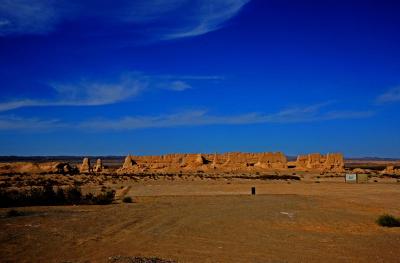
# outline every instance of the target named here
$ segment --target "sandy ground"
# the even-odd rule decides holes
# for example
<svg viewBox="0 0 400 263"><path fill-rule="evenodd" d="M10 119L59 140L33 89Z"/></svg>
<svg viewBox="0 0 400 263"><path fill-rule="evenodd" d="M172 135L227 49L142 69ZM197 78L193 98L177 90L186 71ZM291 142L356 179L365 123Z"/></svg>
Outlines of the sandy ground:
<svg viewBox="0 0 400 263"><path fill-rule="evenodd" d="M153 257L175 260L179 262L400 262L400 228L384 228L376 225L375 220L380 214L387 213L400 216L400 183L346 184L342 182L291 182L236 180L190 181L148 181L130 184L128 195L134 197L135 203L129 204L121 203L104 206L75 206L18 208L25 216L10 218L4 216L9 209L0 209L0 262L107 262L109 257L114 255ZM249 196L252 185L257 188L257 196Z"/></svg>

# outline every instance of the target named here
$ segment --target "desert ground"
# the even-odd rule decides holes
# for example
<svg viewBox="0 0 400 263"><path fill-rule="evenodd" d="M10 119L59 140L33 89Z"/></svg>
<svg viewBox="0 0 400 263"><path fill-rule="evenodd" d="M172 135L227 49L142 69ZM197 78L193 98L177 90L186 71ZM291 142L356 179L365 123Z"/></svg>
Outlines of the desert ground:
<svg viewBox="0 0 400 263"><path fill-rule="evenodd" d="M301 180L266 180L233 178L229 177L209 178L197 176L178 176L106 177L99 186L96 176L57 176L58 180L79 180L84 191L95 191L105 186L117 190L116 202L109 205L40 206L14 208L23 214L14 218L7 216L8 208L0 208L0 262L131 262L128 257L156 258L178 262L399 262L400 228L387 228L379 226L375 223L378 216L386 213L400 216L400 183L394 178L370 178L367 184L346 184L342 176L326 177L303 174ZM121 203L122 196L132 196L133 203ZM256 196L250 194L250 187L256 187Z"/></svg>

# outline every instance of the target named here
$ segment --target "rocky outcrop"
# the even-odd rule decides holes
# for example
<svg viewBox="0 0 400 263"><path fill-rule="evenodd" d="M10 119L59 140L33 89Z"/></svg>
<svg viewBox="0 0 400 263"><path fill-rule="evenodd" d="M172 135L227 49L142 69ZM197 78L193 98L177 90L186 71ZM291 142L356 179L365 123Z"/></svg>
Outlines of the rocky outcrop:
<svg viewBox="0 0 400 263"><path fill-rule="evenodd" d="M198 154L196 157L195 163L198 165L202 165L206 163L206 161L201 154Z"/></svg>
<svg viewBox="0 0 400 263"><path fill-rule="evenodd" d="M286 169L287 167L287 159L285 155L281 152L278 152L274 153L264 153L259 156L258 163L265 166L269 168L276 169Z"/></svg>
<svg viewBox="0 0 400 263"><path fill-rule="evenodd" d="M76 167L72 167L69 163L59 163L56 167L57 169L57 173L62 174L75 174L79 173L79 171Z"/></svg>
<svg viewBox="0 0 400 263"><path fill-rule="evenodd" d="M352 173L359 174L370 174L371 172L371 170L367 169L358 168L354 168L352 171Z"/></svg>
<svg viewBox="0 0 400 263"><path fill-rule="evenodd" d="M327 172L344 172L344 159L342 154L338 153L329 153L325 156L318 153L314 153L306 155L299 155L296 162L295 167L297 170L301 170Z"/></svg>
<svg viewBox="0 0 400 263"><path fill-rule="evenodd" d="M45 162L41 163L25 162L13 162L9 163L0 163L0 174L26 173L27 174L60 174L71 173L75 172L73 168L67 163L61 162Z"/></svg>
<svg viewBox="0 0 400 263"><path fill-rule="evenodd" d="M136 162L131 155L127 155L125 159L123 165L120 169L117 170L117 173L123 174L130 173L134 173L139 171L138 166Z"/></svg>
<svg viewBox="0 0 400 263"><path fill-rule="evenodd" d="M380 172L383 175L400 175L400 169L395 169L395 166L393 165L388 165L385 169Z"/></svg>
<svg viewBox="0 0 400 263"><path fill-rule="evenodd" d="M136 162L131 158L133 157L129 155L125 158L124 163L122 168L125 169L129 169L133 168L136 164Z"/></svg>
<svg viewBox="0 0 400 263"><path fill-rule="evenodd" d="M232 152L234 153L212 154L170 154L158 156L127 156L123 165L118 171L120 173L131 173L143 171L154 172L211 172L241 172L247 172L269 170L274 170L287 169L287 160L285 155L281 152L271 153L248 153Z"/></svg>
<svg viewBox="0 0 400 263"><path fill-rule="evenodd" d="M339 172L344 172L345 163L344 162L344 158L342 154L338 153L328 153L326 156L325 162L323 168L324 171Z"/></svg>
<svg viewBox="0 0 400 263"><path fill-rule="evenodd" d="M213 169L216 169L217 168L218 160L216 152L213 157L213 160L211 165Z"/></svg>
<svg viewBox="0 0 400 263"><path fill-rule="evenodd" d="M94 168L94 172L99 173L103 172L104 166L103 168L103 164L101 159L97 159L96 164Z"/></svg>
<svg viewBox="0 0 400 263"><path fill-rule="evenodd" d="M82 164L81 164L79 169L80 173L90 173L91 171L90 162L89 158L87 158L85 157L82 162Z"/></svg>
<svg viewBox="0 0 400 263"><path fill-rule="evenodd" d="M342 154L332 154L322 155L318 153L298 156L296 161L288 162L286 156L280 152L251 153L231 152L232 153L212 154L171 154L156 156L138 156L128 155L125 159L123 165L116 172L120 174L149 173L197 173L201 172L208 173L247 173L254 174L258 172L270 172L275 173L297 171L326 172L333 172L340 173L344 171L344 162ZM84 173L100 173L111 172L111 170L104 170L102 160L98 159L94 167L90 167L90 159L84 158L81 165L77 167L72 167L67 163L58 162L36 163L25 162L5 163L0 163L0 174L11 173L55 173L67 174ZM391 165L381 172L384 174L400 174L400 169L396 169Z"/></svg>

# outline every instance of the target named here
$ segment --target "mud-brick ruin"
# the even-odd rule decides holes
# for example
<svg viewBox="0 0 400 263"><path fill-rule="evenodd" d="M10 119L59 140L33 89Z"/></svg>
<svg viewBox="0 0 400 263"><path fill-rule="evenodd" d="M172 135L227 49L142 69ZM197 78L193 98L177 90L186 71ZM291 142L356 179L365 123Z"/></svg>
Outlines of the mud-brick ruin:
<svg viewBox="0 0 400 263"><path fill-rule="evenodd" d="M116 173L124 174L135 173L158 172L216 172L227 173L244 172L281 171L288 170L322 172L335 172L337 173L344 172L344 162L343 155L338 153L329 154L325 155L317 154L302 155L298 156L296 161L292 162L288 162L286 156L281 152L247 153L234 152L236 153L210 154L170 154L158 156L134 156L130 155L126 157L122 167Z"/></svg>
<svg viewBox="0 0 400 263"><path fill-rule="evenodd" d="M305 155L299 155L295 161L288 161L286 156L280 152L251 153L231 152L233 153L211 154L171 154L156 156L138 156L130 155L126 157L121 167L116 169L104 166L102 160L98 159L93 166L88 158L84 158L81 164L75 166L65 162L46 162L42 163L22 162L0 163L0 174L15 173L47 174L54 173L63 173L100 174L115 173L122 174L149 173L196 173L200 172L209 173L231 173L280 172L295 172L299 171L321 173L341 173L345 171L345 167L343 155L339 153L332 153L325 155L317 153ZM397 169L393 166L389 166L381 173L386 174L400 174L400 169Z"/></svg>
<svg viewBox="0 0 400 263"><path fill-rule="evenodd" d="M298 156L296 161L291 165L298 170L305 170L303 171L312 170L319 170L327 172L344 172L344 162L343 155L339 153L329 153L326 155L322 155L318 153L312 153L314 154L302 155Z"/></svg>

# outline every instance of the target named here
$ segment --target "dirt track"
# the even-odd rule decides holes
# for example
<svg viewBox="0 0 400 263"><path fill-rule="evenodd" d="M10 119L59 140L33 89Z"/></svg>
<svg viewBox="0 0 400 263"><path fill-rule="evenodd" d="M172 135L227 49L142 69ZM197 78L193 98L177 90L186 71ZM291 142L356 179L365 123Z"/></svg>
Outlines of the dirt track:
<svg viewBox="0 0 400 263"><path fill-rule="evenodd" d="M1 217L0 252L2 261L21 262L86 262L107 262L108 257L118 255L156 257L184 262L399 262L400 229L379 228L374 222L378 215L386 212L400 216L400 184L347 185L343 183L280 183L243 181L187 182L149 182L132 185L129 195L136 196L136 203L103 206L37 207L18 209L31 213L26 216L11 218ZM257 196L248 195L251 185L257 186ZM2 216L9 209L1 209Z"/></svg>

